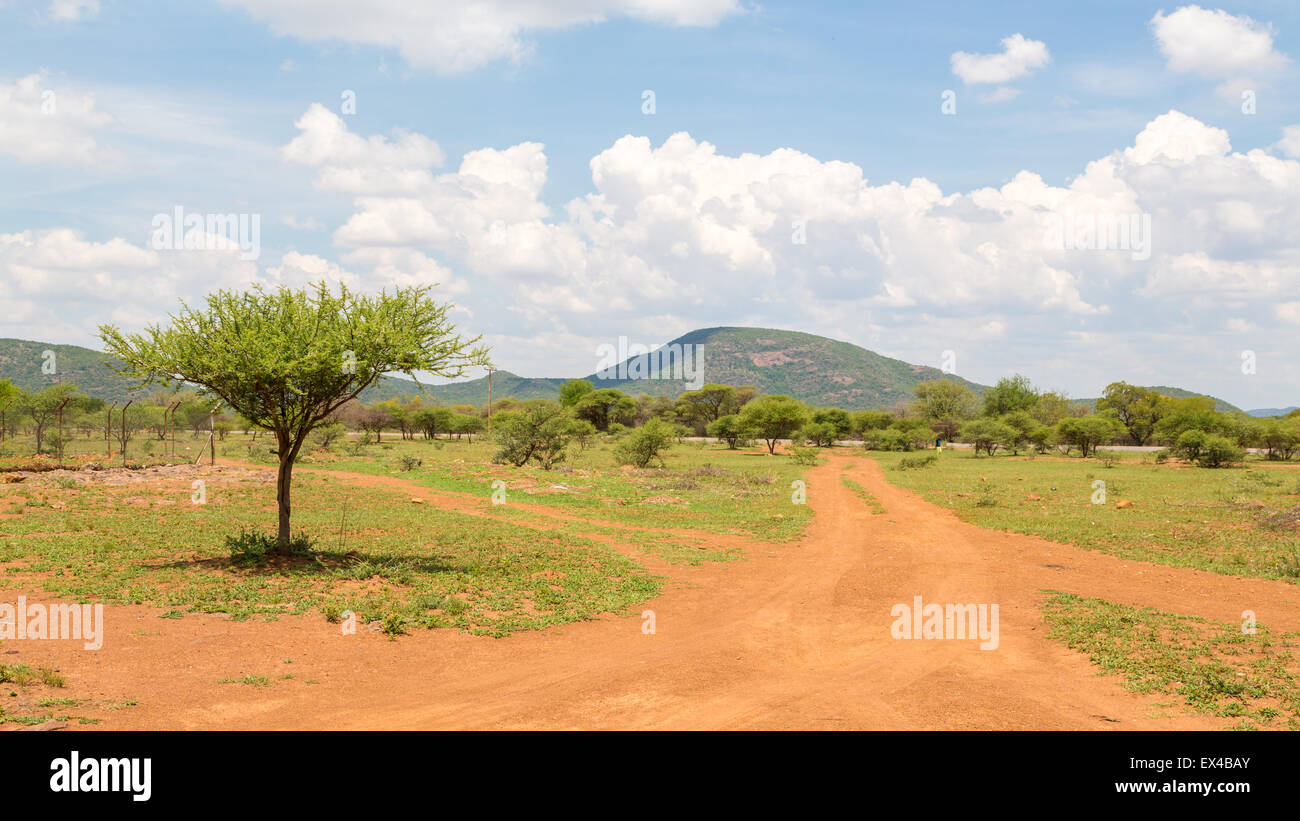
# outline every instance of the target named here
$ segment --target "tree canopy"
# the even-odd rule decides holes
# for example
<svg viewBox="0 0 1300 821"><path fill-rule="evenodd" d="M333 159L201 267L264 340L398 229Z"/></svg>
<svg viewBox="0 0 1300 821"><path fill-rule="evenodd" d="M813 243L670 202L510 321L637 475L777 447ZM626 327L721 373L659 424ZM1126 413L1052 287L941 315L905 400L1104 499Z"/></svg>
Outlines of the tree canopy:
<svg viewBox="0 0 1300 821"><path fill-rule="evenodd" d="M152 325L142 333L126 335L110 324L99 328L107 352L123 361L122 373L144 384L157 381L191 383L216 396L255 426L275 433L280 467L276 493L279 506L279 549L288 550L292 466L308 433L385 373L402 372L418 382L417 371L450 378L464 376L471 367L489 365L487 349L474 339L461 339L447 316L452 305L438 303L428 296L428 286L401 288L371 296L356 294L341 284L336 294L322 281L302 290L254 288L245 292L221 290L206 296L206 307L198 309L186 305L164 325Z"/></svg>

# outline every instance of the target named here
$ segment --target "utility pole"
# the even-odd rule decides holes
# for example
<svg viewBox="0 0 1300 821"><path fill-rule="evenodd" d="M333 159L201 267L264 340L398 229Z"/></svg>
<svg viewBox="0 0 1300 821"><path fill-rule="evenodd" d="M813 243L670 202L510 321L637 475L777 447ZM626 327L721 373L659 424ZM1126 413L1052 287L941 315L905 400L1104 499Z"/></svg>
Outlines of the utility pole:
<svg viewBox="0 0 1300 821"><path fill-rule="evenodd" d="M215 414L224 402L218 402L210 412L210 466L215 466Z"/></svg>
<svg viewBox="0 0 1300 821"><path fill-rule="evenodd" d="M170 405L164 415L164 423L165 427L164 432L165 437L170 430L170 444L171 456L175 457L175 424L174 415L181 402L178 400ZM167 424L167 417L170 414L171 419L169 428Z"/></svg>
<svg viewBox="0 0 1300 821"><path fill-rule="evenodd" d="M126 428L127 410L135 400L131 400L124 406L121 418L121 433L122 461L124 469L127 465L127 432Z"/></svg>
<svg viewBox="0 0 1300 821"><path fill-rule="evenodd" d="M107 444L107 459L112 459L111 427L111 415L116 406L116 401L107 410L105 437Z"/></svg>
<svg viewBox="0 0 1300 821"><path fill-rule="evenodd" d="M71 397L64 399L57 408L58 420L58 458L60 465L63 461L64 453L63 424L63 411L65 406L71 401Z"/></svg>

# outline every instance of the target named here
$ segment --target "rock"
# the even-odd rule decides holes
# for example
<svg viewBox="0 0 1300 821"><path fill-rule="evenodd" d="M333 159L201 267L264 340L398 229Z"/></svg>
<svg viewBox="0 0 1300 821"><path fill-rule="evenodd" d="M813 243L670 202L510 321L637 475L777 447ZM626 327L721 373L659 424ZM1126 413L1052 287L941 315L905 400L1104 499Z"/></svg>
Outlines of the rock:
<svg viewBox="0 0 1300 821"><path fill-rule="evenodd" d="M51 720L35 725L25 727L20 731L47 731L64 729L68 726L66 721Z"/></svg>
<svg viewBox="0 0 1300 821"><path fill-rule="evenodd" d="M1123 509L1130 508L1134 506L1133 502L1129 500L1119 500L1115 506L1118 509Z"/></svg>
<svg viewBox="0 0 1300 821"><path fill-rule="evenodd" d="M421 498L412 497L410 500L411 503L418 504L424 504L425 500Z"/></svg>

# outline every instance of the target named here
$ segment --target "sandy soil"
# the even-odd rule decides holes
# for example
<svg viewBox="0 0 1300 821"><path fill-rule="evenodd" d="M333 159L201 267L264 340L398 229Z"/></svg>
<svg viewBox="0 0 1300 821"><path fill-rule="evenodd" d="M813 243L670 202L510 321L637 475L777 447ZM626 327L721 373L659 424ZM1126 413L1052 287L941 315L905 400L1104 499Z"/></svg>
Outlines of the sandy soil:
<svg viewBox="0 0 1300 821"><path fill-rule="evenodd" d="M393 641L373 630L347 635L315 614L266 623L197 615L162 620L154 607L106 607L109 634L101 651L85 653L76 642L6 642L4 661L56 666L69 681L57 696L139 702L125 709L67 708L70 713L103 718L97 729L747 728L811 729L1208 729L1228 726L1226 721L1155 704L1174 698L1130 695L1112 678L1098 677L1086 658L1049 639L1038 606L1051 589L1235 622L1247 608L1276 630L1300 630L1300 587L1130 561L1029 537L982 530L888 483L875 463L832 452L827 462L809 472L808 499L816 514L804 540L784 545L747 544L747 560L690 567L649 564L669 578L663 594L642 606L655 613L656 633L644 634L639 613L494 639L446 631L420 631ZM890 608L917 595L929 603L997 603L1000 608L1000 647L981 651L976 641L894 640ZM481 501L422 488L396 478L355 475L349 481L396 485L434 505L474 512ZM847 475L874 493L888 512L877 516L838 479ZM218 683L247 674L269 676L268 687ZM1 602L39 592L0 590Z"/></svg>

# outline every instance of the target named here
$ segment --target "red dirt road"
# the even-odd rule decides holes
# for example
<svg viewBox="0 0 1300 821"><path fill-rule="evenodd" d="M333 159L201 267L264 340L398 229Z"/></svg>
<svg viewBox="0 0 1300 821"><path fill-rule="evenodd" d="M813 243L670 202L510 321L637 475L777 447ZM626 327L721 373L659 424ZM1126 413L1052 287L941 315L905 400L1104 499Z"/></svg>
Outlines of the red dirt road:
<svg viewBox="0 0 1300 821"><path fill-rule="evenodd" d="M152 607L106 607L108 638L100 652L84 652L73 642L29 642L6 661L56 665L69 680L60 696L140 702L119 711L71 709L74 714L102 717L101 729L333 729L544 728L571 729L1211 729L1230 722L1155 704L1177 700L1127 694L1115 679L1098 677L1085 657L1049 639L1038 606L1051 589L1233 622L1248 608L1276 630L1300 630L1300 587L1128 561L1035 538L983 530L886 482L875 463L832 452L828 461L808 473L808 501L816 515L803 541L780 545L748 544L746 560L693 567L651 565L669 578L662 595L642 605L655 613L656 634L644 635L640 616L620 616L495 639L445 631L419 631L395 641L365 629L350 637L315 614L263 624L199 615L163 621ZM1001 642L996 650L979 650L978 641L894 640L890 608L917 595L929 603L998 603ZM403 492L446 506L470 508L464 498L403 483ZM857 480L882 502L888 513L877 516L838 479L843 474ZM272 682L265 688L217 682L246 674L266 675ZM8 602L23 590L0 594Z"/></svg>

